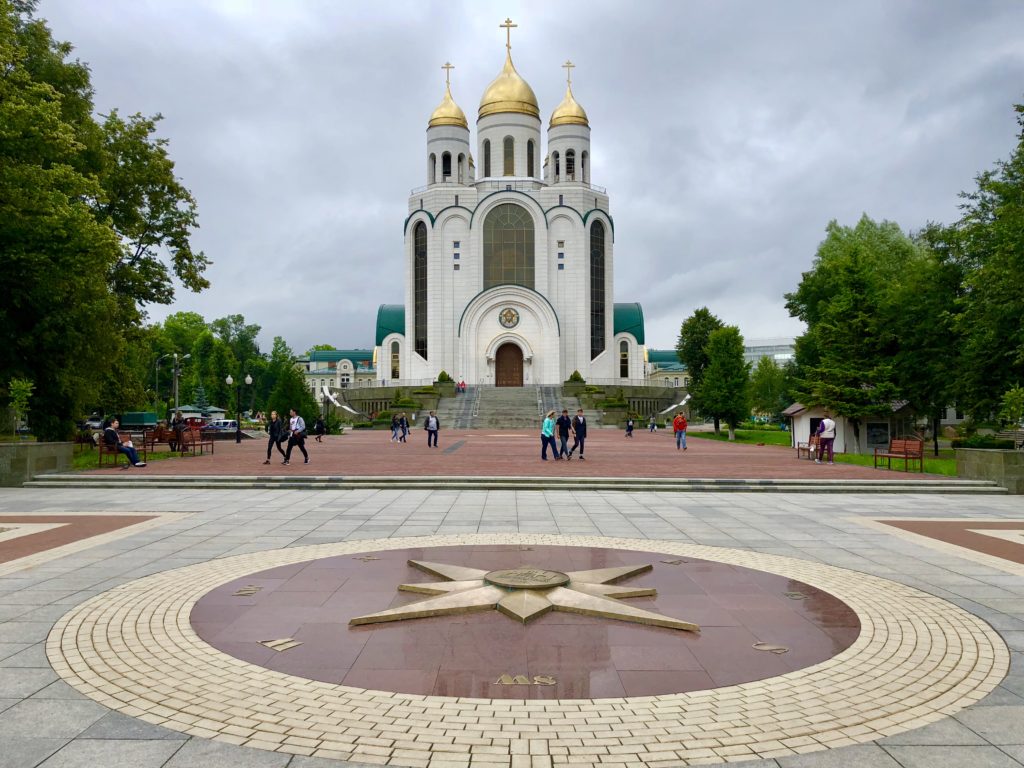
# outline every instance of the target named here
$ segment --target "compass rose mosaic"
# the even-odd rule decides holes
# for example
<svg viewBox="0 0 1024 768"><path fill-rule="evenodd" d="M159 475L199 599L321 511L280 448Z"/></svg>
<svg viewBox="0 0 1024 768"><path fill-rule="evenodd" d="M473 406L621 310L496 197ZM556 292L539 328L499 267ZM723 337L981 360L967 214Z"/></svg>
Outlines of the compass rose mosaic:
<svg viewBox="0 0 1024 768"><path fill-rule="evenodd" d="M397 589L437 596L402 607L353 618L349 623L359 625L460 613L494 608L505 615L526 623L552 610L690 631L700 631L698 625L621 603L618 598L651 597L656 595L656 589L617 586L612 583L652 569L652 565L642 565L563 572L526 566L490 572L456 565L409 560L408 565L448 581L430 584L402 584Z"/></svg>

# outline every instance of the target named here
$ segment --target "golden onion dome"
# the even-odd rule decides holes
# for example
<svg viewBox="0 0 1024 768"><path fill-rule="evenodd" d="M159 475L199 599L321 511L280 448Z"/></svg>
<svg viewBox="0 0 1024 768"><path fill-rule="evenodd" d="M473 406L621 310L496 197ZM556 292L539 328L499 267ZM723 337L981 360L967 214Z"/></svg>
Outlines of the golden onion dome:
<svg viewBox="0 0 1024 768"><path fill-rule="evenodd" d="M550 121L549 127L555 127L561 125L570 125L574 124L579 125L589 126L588 118L586 113L582 106L575 100L571 90L571 85L567 85L565 97L552 114Z"/></svg>
<svg viewBox="0 0 1024 768"><path fill-rule="evenodd" d="M433 112L428 123L428 128L438 126L451 125L463 127L468 129L468 123L464 112L455 102L451 94L450 86L446 84L446 91L441 103Z"/></svg>
<svg viewBox="0 0 1024 768"><path fill-rule="evenodd" d="M509 49L502 71L487 88L481 100L477 119L493 114L504 113L519 113L539 118L539 106L534 92L527 82L517 72L512 62Z"/></svg>

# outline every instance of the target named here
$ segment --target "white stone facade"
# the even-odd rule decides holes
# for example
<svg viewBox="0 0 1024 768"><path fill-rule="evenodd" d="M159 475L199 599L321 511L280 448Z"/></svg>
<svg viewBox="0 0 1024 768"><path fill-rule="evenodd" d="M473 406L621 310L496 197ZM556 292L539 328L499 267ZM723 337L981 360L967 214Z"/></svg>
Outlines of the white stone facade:
<svg viewBox="0 0 1024 768"><path fill-rule="evenodd" d="M576 370L587 379L644 378L642 338L616 332L614 312L614 228L607 191L590 183L590 125L561 123L548 129L548 147L542 148L540 118L523 111L488 113L477 121L476 158L469 154L470 129L456 124L430 125L426 138L426 185L411 193L404 233L405 281L405 329L378 338L378 380L432 380L442 371L469 384L552 385L562 383ZM532 249L523 245L527 263L532 262L532 279L519 274L506 280L492 278L487 288L485 226L490 214L506 204L524 211L533 233ZM603 230L603 279L595 296L591 271L595 226ZM425 230L426 254L419 267L420 290L417 294L417 230ZM592 351L592 313L603 318L603 338ZM507 239L490 249L491 259L511 258ZM398 376L391 363L393 343L400 347ZM622 363L620 344L625 340L629 349L628 363ZM520 232L513 235L498 233L495 237L528 237ZM521 354L521 380L515 377Z"/></svg>

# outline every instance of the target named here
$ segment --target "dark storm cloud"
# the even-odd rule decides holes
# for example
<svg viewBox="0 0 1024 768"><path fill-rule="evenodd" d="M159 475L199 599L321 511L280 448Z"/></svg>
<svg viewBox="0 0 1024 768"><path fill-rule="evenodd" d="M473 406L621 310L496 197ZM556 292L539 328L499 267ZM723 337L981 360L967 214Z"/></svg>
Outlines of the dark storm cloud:
<svg viewBox="0 0 1024 768"><path fill-rule="evenodd" d="M238 311L264 328L263 343L280 334L298 351L321 341L343 346L372 346L376 305L404 301L401 227L409 189L425 183L425 121L442 96L441 62L454 62L453 93L473 123L480 94L502 65L504 34L496 25L508 14L522 26L512 33L517 68L537 92L544 122L564 94L563 60L575 61L574 90L593 127L593 180L608 188L615 222L615 299L643 302L650 346L671 346L682 319L703 304L751 337L797 334L801 327L784 310L782 297L809 267L828 220L853 224L862 213L895 221L908 230L956 218L957 192L971 187L974 175L1011 151L1017 129L1011 108L1024 92L1024 5L1017 2L790 3L718 2L407 3L207 2L42 0L40 13L92 68L98 110L161 112L179 174L198 199L202 228L195 239L212 260L210 290L196 296L181 291L172 310L193 309L211 319ZM160 320L169 310L154 306L151 316Z"/></svg>

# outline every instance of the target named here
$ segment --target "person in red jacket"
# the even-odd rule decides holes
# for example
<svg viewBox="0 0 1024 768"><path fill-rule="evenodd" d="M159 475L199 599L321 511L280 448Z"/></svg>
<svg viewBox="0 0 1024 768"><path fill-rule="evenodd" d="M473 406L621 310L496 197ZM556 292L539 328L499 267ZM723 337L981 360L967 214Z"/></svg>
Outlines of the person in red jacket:
<svg viewBox="0 0 1024 768"><path fill-rule="evenodd" d="M676 440L677 449L687 450L686 439L686 432L688 425L685 417L681 411L676 416L673 421L673 430Z"/></svg>

